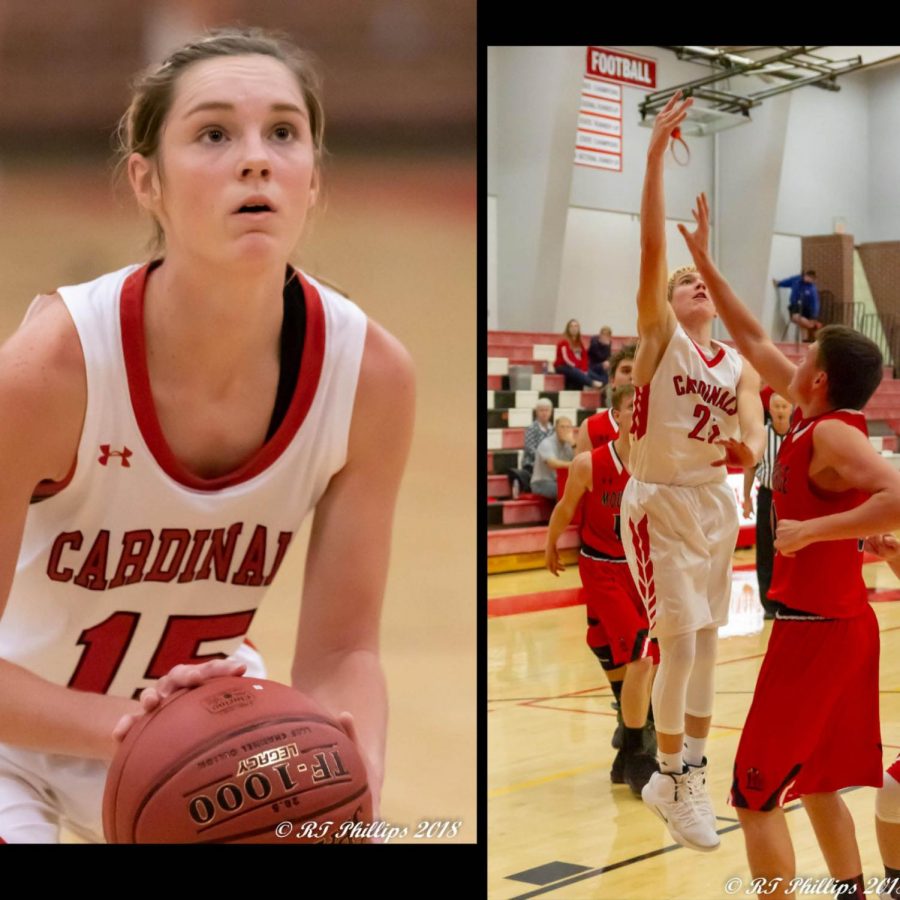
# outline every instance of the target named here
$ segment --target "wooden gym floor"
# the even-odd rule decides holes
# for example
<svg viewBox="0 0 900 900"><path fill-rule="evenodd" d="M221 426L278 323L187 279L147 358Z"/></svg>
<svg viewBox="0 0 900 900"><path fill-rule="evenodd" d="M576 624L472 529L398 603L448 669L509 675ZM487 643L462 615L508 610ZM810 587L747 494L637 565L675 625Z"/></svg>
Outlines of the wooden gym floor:
<svg viewBox="0 0 900 900"><path fill-rule="evenodd" d="M473 161L465 157L345 158L338 152L329 159L324 178L325 196L296 259L304 268L341 286L368 314L397 336L409 349L417 365L417 419L412 451L399 500L382 630L382 650L391 706L382 818L409 827L408 844L419 821L450 820L463 822L453 842L476 841L476 747L475 460L475 419L471 412L475 390L475 178ZM0 170L0 339L16 328L32 297L147 258L144 246L150 232L124 190L115 196L104 164L62 161L52 165L32 161L7 163ZM251 628L250 637L264 653L272 679L288 681L299 607L308 527L294 543Z"/></svg>
<svg viewBox="0 0 900 900"><path fill-rule="evenodd" d="M734 810L725 804L734 756L772 624L767 622L761 634L720 640L715 709L708 747L710 792L718 816L721 847L704 855L675 845L664 826L625 786L611 785L608 774L615 752L609 744L616 722L608 682L586 644L583 606L491 617L488 624L489 826L488 894L494 900L534 897L622 900L713 900L728 896L724 887L729 878L743 879L738 896L745 896L749 875L743 841ZM900 659L896 653L900 636L900 601L873 602L881 632L881 710L885 765L893 761L900 749ZM874 788L849 789L843 796L855 819L866 879L883 875L874 832ZM578 586L578 566L571 566L559 580L545 571L491 576L488 580L488 598L532 593ZM828 874L802 805L793 803L787 817L796 853L798 875L820 878ZM865 566L866 583L890 599L900 584L884 562ZM741 550L739 562L747 562L751 555Z"/></svg>

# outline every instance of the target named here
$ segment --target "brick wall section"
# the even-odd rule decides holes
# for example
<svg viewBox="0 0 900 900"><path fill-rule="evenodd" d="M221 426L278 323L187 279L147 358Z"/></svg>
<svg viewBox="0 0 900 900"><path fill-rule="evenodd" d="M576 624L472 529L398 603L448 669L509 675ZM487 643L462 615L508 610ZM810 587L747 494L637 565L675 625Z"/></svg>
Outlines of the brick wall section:
<svg viewBox="0 0 900 900"><path fill-rule="evenodd" d="M881 314L889 313L900 316L900 240L859 244L858 250L863 267L878 310Z"/></svg>
<svg viewBox="0 0 900 900"><path fill-rule="evenodd" d="M854 245L853 236L846 234L832 234L817 236L803 236L802 241L802 270L813 269L817 274L816 284L819 291L827 290L833 294L836 301L846 303L853 302L853 253Z"/></svg>

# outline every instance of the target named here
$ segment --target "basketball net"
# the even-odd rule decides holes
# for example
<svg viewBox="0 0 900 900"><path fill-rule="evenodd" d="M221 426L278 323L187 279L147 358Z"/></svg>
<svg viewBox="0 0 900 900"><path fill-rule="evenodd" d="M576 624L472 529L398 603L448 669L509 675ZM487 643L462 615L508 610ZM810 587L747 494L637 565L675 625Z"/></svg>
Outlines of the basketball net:
<svg viewBox="0 0 900 900"><path fill-rule="evenodd" d="M689 163L690 157L690 151L688 146L681 134L680 128L676 127L671 134L670 151L674 160L680 165L685 166ZM676 154L676 144L680 144L684 151L679 150Z"/></svg>

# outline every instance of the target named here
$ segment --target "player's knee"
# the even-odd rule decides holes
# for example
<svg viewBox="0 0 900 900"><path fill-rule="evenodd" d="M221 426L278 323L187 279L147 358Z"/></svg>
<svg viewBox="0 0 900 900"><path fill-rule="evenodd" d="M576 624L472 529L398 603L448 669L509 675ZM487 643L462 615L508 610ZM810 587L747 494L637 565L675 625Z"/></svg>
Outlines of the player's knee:
<svg viewBox="0 0 900 900"><path fill-rule="evenodd" d="M626 665L626 670L634 676L643 678L650 676L654 663L652 657L645 657L631 662Z"/></svg>
<svg viewBox="0 0 900 900"><path fill-rule="evenodd" d="M884 786L877 791L875 809L877 818L885 822L893 824L900 824L900 785L887 771L884 775Z"/></svg>

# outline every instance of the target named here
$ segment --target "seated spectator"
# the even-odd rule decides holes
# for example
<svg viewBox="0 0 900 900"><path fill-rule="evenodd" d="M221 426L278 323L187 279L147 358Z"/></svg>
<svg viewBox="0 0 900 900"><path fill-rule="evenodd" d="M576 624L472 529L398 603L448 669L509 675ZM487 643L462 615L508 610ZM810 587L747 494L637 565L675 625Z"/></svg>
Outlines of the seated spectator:
<svg viewBox="0 0 900 900"><path fill-rule="evenodd" d="M597 448L602 444L617 437L618 433L618 426L609 408L602 408L583 422L580 428L576 445L576 454ZM614 397L616 388L632 384L632 372L637 344L629 344L622 347L610 360L610 374L611 380L608 390ZM611 396L608 405L612 406Z"/></svg>
<svg viewBox="0 0 900 900"><path fill-rule="evenodd" d="M611 353L612 329L608 326L603 326L597 335L591 338L588 350L589 367L588 372L591 377L605 385L609 380L610 359Z"/></svg>
<svg viewBox="0 0 900 900"><path fill-rule="evenodd" d="M810 269L800 275L793 276L779 281L773 278L773 284L777 287L790 287L789 308L790 320L803 328L805 333L805 341L810 342L814 340L815 331L823 326L818 318L820 310L820 303L816 285L816 274L814 270Z"/></svg>
<svg viewBox="0 0 900 900"><path fill-rule="evenodd" d="M555 502L557 498L557 469L570 468L574 455L573 426L571 420L561 415L555 423L554 433L545 438L537 448L531 485L532 492L545 496Z"/></svg>
<svg viewBox="0 0 900 900"><path fill-rule="evenodd" d="M522 463L522 468L527 470L530 475L534 469L535 455L538 446L544 438L553 433L554 427L551 421L553 409L553 404L548 398L540 398L535 405L535 419L525 431L524 438L524 449Z"/></svg>
<svg viewBox="0 0 900 900"><path fill-rule="evenodd" d="M568 322L562 340L558 341L556 357L554 365L556 373L565 375L565 386L567 390L579 390L586 387L603 387L602 383L591 377L588 373L588 356L581 338L580 326L577 320L573 319Z"/></svg>

